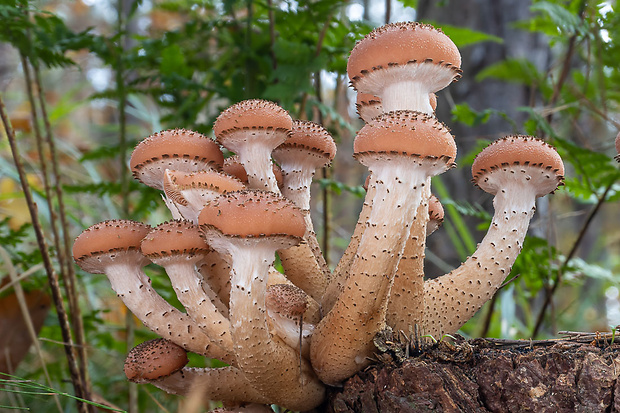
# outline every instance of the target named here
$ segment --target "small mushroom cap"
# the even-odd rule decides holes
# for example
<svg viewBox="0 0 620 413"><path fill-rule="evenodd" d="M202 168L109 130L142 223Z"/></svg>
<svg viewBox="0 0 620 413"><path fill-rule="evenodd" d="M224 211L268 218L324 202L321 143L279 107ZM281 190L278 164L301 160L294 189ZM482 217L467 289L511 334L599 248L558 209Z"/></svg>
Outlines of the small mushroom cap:
<svg viewBox="0 0 620 413"><path fill-rule="evenodd" d="M224 160L223 172L232 176L238 179L243 183L247 185L248 183L248 176L246 171L243 165L240 161L238 155L234 155L229 157ZM279 187L283 186L283 175L281 170L279 166L275 164L272 164L272 169Z"/></svg>
<svg viewBox="0 0 620 413"><path fill-rule="evenodd" d="M488 177L496 171L501 171L510 166L521 166L531 168L537 168L544 173L543 178L534 180L541 186L535 196L542 196L555 190L562 181L564 173L564 166L561 158L554 147L539 139L530 136L516 135L499 139L489 145L476 156L472 166L473 182L483 190L492 194L496 193L499 188L493 185L487 185Z"/></svg>
<svg viewBox="0 0 620 413"><path fill-rule="evenodd" d="M431 195L429 199L429 218L439 223L443 222L444 218L444 210L442 205L438 199L435 195Z"/></svg>
<svg viewBox="0 0 620 413"><path fill-rule="evenodd" d="M265 304L267 308L279 314L289 317L298 318L304 314L308 308L308 295L300 288L290 284L276 284L268 286L265 298Z"/></svg>
<svg viewBox="0 0 620 413"><path fill-rule="evenodd" d="M168 169L165 173L163 188L168 198L181 205L187 205L188 202L181 193L181 191L191 189L201 190L213 193L222 193L242 190L245 189L245 184L235 177L226 173L209 170L194 172L186 172Z"/></svg>
<svg viewBox="0 0 620 413"><path fill-rule="evenodd" d="M141 141L136 147L131 155L130 166L135 178L147 185L158 189L162 189L163 174L166 169L177 169L191 172L208 169L221 169L223 162L223 155L218 145L211 139L199 133L182 129L174 129L156 133Z"/></svg>
<svg viewBox="0 0 620 413"><path fill-rule="evenodd" d="M360 118L366 122L384 113L381 98L368 93L357 92L356 106L357 112ZM437 106L437 97L435 93L429 93L429 102L433 111L435 111Z"/></svg>
<svg viewBox="0 0 620 413"><path fill-rule="evenodd" d="M216 120L213 129L218 141L225 146L224 137L229 131L244 129L281 129L290 130L292 125L292 120L288 112L275 103L269 101L257 99L253 99L240 102L233 105L221 113Z"/></svg>
<svg viewBox="0 0 620 413"><path fill-rule="evenodd" d="M430 25L413 22L400 22L386 25L375 29L358 42L352 50L348 61L347 70L350 79L354 82L356 78L363 76L365 72L396 65L404 65L410 62L424 63L429 62L444 66L451 66L455 68L455 77L457 77L461 62L461 57L457 47L442 31Z"/></svg>
<svg viewBox="0 0 620 413"><path fill-rule="evenodd" d="M157 380L168 376L180 370L189 362L186 350L170 341L165 339L160 338L147 341L138 345L131 350L126 358L124 366L124 371L127 377L130 381L139 383L147 381Z"/></svg>
<svg viewBox="0 0 620 413"><path fill-rule="evenodd" d="M199 227L188 221L182 220L173 220L158 225L149 232L142 240L141 245L142 253L151 259L175 255L192 255L209 252L209 247L201 237Z"/></svg>
<svg viewBox="0 0 620 413"><path fill-rule="evenodd" d="M616 136L615 141L615 145L616 151L618 154L618 156L616 156L616 160L620 161L620 133Z"/></svg>
<svg viewBox="0 0 620 413"><path fill-rule="evenodd" d="M248 190L224 194L206 204L199 216L199 224L208 225L218 228L224 235L243 237L257 237L275 235L288 235L298 238L302 238L306 230L303 212L290 201L281 196L271 192L256 190Z"/></svg>
<svg viewBox="0 0 620 413"><path fill-rule="evenodd" d="M141 240L147 235L150 230L150 226L139 222L128 220L108 220L94 225L83 231L75 240L73 246L73 257L76 263L84 270L93 274L104 273L104 269L98 258L107 255L113 255L119 252L133 250L139 250ZM144 263L145 266L148 261L146 259Z"/></svg>
<svg viewBox="0 0 620 413"><path fill-rule="evenodd" d="M358 133L354 142L354 154L369 153L398 153L412 156L442 158L449 164L453 163L456 156L456 144L448 128L434 117L419 112L409 111L395 111L378 116L366 124Z"/></svg>
<svg viewBox="0 0 620 413"><path fill-rule="evenodd" d="M323 157L327 160L332 161L336 154L336 145L332 137L324 127L314 122L302 120L294 120L292 124L291 133L284 143L280 144L277 149L294 148L298 148L303 149Z"/></svg>

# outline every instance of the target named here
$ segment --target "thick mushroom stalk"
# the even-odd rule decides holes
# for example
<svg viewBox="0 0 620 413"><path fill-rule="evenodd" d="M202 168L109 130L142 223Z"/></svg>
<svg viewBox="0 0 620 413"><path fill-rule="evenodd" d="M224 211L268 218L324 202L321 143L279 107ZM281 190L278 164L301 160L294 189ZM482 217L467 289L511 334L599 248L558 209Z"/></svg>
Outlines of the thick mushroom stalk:
<svg viewBox="0 0 620 413"><path fill-rule="evenodd" d="M151 281L141 268L150 262L139 251L141 239L150 231L150 227L138 222L126 220L109 220L92 226L81 233L74 242L73 251L74 260L82 269L93 274L104 273L108 277L112 288L127 307L147 328L189 351L209 357L216 358L229 363L233 362L231 354L223 350L201 331L197 324L162 298L151 286Z"/></svg>
<svg viewBox="0 0 620 413"><path fill-rule="evenodd" d="M374 30L357 43L351 53L348 61L347 70L352 85L357 91L380 97L384 113L396 110L412 110L433 114L430 94L441 90L460 77L461 56L455 45L442 31L431 26L412 22L402 22L385 25Z"/></svg>
<svg viewBox="0 0 620 413"><path fill-rule="evenodd" d="M132 349L127 355L124 366L125 374L130 381L137 383L149 383L171 394L186 395L197 388L205 400L222 401L226 403L270 403L267 399L256 391L249 383L237 368L232 367L214 368L191 368L185 367L189 360L184 349L165 339L153 339L140 344Z"/></svg>
<svg viewBox="0 0 620 413"><path fill-rule="evenodd" d="M273 152L273 157L279 164L283 174L283 183L282 194L303 210L306 227L306 233L301 244L279 252L280 257L285 273L290 280L316 300L320 300L325 292L330 271L321 252L319 244L316 238L310 212L311 186L316 169L327 166L336 155L336 146L330 134L321 126L313 122L294 120L292 127L291 134L284 143L277 147Z"/></svg>
<svg viewBox="0 0 620 413"><path fill-rule="evenodd" d="M201 330L227 352L232 352L233 347L230 332L230 323L228 319L228 309L210 287L208 283L204 282L201 275L196 268L197 263L201 261L209 251L209 247L200 236L199 228L188 221L171 221L159 225L149 232L141 242L142 253L154 263L163 267L170 279L178 299Z"/></svg>
<svg viewBox="0 0 620 413"><path fill-rule="evenodd" d="M342 292L331 310L319 323L312 338L311 355L312 363L320 379L325 383L335 385L366 366L374 350L373 338L385 325L385 314L392 281L410 231L410 225L422 200L428 178L443 172L452 167L456 151L455 141L446 128L434 118L418 112L398 111L377 117L361 129L356 138L354 146L356 158L370 169L371 175L368 194L373 194L367 227L362 236Z"/></svg>
<svg viewBox="0 0 620 413"><path fill-rule="evenodd" d="M261 191L243 191L223 195L206 205L199 217L205 239L210 246L224 254L230 255L232 270L230 301L230 310L231 333L238 365L253 386L275 403L293 410L309 410L319 405L323 401L325 389L315 376L309 363L303 359L300 366L298 352L270 333L268 324L265 300L269 269L275 258L275 251L298 243L306 232L302 212L289 201L273 193Z"/></svg>
<svg viewBox="0 0 620 413"><path fill-rule="evenodd" d="M248 175L249 187L257 189L265 189L276 193L280 193L272 167L271 156L272 150L285 141L290 132L292 121L289 113L275 103L263 100L254 99L240 102L228 108L218 116L213 128L218 141L223 146L238 155Z"/></svg>
<svg viewBox="0 0 620 413"><path fill-rule="evenodd" d="M563 162L553 147L535 138L523 136L511 136L496 141L483 150L477 157L472 167L474 181L479 187L495 196L493 200L495 211L489 230L475 252L461 266L450 273L435 279L426 281L424 286L425 310L422 332L436 337L455 333L485 302L491 298L509 273L513 264L521 250L530 220L535 210L535 199L555 190L562 181L564 171Z"/></svg>

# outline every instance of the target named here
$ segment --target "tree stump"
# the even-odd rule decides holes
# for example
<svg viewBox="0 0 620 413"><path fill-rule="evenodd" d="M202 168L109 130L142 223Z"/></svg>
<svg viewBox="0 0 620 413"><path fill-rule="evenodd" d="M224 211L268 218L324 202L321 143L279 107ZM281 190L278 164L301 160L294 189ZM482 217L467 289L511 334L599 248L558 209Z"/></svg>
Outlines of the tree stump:
<svg viewBox="0 0 620 413"><path fill-rule="evenodd" d="M620 412L620 344L613 344L614 338L610 335L572 333L574 337L567 339L532 341L525 340L511 341L478 339L469 341L459 340L454 344L442 342L414 357L405 356L410 344L403 346L388 339L378 344L378 363L346 381L343 388L331 390L326 410L330 412L383 412L555 412Z"/></svg>

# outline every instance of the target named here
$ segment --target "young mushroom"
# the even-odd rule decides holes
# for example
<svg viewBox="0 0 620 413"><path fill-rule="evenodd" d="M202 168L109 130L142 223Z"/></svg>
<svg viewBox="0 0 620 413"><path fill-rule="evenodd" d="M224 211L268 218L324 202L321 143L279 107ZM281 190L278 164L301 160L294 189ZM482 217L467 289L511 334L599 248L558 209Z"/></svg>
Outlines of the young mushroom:
<svg viewBox="0 0 620 413"><path fill-rule="evenodd" d="M373 338L385 325L385 315L390 288L416 213L426 192L428 178L441 173L454 166L456 147L454 140L448 129L433 117L418 112L396 111L379 116L367 124L359 131L354 144L355 157L371 171L371 178L367 195L371 195L369 217L347 277L343 289L331 310L316 327L311 346L311 360L320 380L334 386L366 366L374 350Z"/></svg>
<svg viewBox="0 0 620 413"><path fill-rule="evenodd" d="M615 160L619 162L620 162L620 133L616 136L615 141L615 145L616 151L618 155L615 156Z"/></svg>
<svg viewBox="0 0 620 413"><path fill-rule="evenodd" d="M223 162L223 155L218 145L207 137L199 133L183 129L174 129L155 133L139 143L134 150L130 159L130 167L135 178L146 185L163 191L163 182L164 172L168 169L178 170L188 172L194 172L211 169L221 170Z"/></svg>
<svg viewBox="0 0 620 413"><path fill-rule="evenodd" d="M302 211L280 195L263 191L242 191L224 194L207 204L199 217L204 237L210 246L223 254L229 255L232 264L230 302L231 332L237 364L251 384L274 403L292 410L309 410L319 405L323 400L325 393L324 387L315 376L309 363L303 359L300 367L298 352L269 332L265 299L269 270L275 259L275 251L298 244L305 234L305 224Z"/></svg>
<svg viewBox="0 0 620 413"><path fill-rule="evenodd" d="M426 227L426 236L428 237L433 233L440 227L444 220L444 210L442 205L436 196L430 195L428 211L429 215L429 221Z"/></svg>
<svg viewBox="0 0 620 413"><path fill-rule="evenodd" d="M336 145L328 131L318 124L308 121L294 120L292 126L291 133L287 140L274 150L272 156L279 164L283 174L283 183L282 194L303 210L306 226L306 233L301 244L278 252L280 257L285 273L290 280L316 300L320 300L324 293L330 271L321 252L314 230L310 212L310 203L311 195L310 188L316 169L327 166L333 159L336 153Z"/></svg>
<svg viewBox="0 0 620 413"><path fill-rule="evenodd" d="M475 252L460 267L445 275L425 282L425 312L422 332L437 337L447 334L453 334L468 320L472 317L485 302L491 298L508 275L515 260L521 250L530 220L535 210L535 199L554 191L563 180L564 168L561 158L553 147L542 141L528 136L509 136L494 142L477 155L472 167L473 181L478 187L495 196L493 201L495 212L489 230Z"/></svg>
<svg viewBox="0 0 620 413"><path fill-rule="evenodd" d="M384 112L399 110L415 110L429 114L433 113L429 94L441 90L460 77L461 56L453 42L440 30L428 25L415 22L403 22L385 25L374 30L357 43L351 52L348 62L347 70L352 86L359 92L380 97Z"/></svg>
<svg viewBox="0 0 620 413"><path fill-rule="evenodd" d="M125 374L130 381L137 383L149 383L171 394L186 395L194 388L198 388L206 400L222 401L226 403L269 403L268 399L261 395L252 387L239 370L233 367L213 368L191 368L185 367L189 360L185 350L168 340L159 338L147 341L133 348L126 357L124 368Z"/></svg>
<svg viewBox="0 0 620 413"><path fill-rule="evenodd" d="M292 124L292 120L288 112L273 102L255 99L240 102L230 107L220 114L216 120L213 129L219 143L226 148L238 155L247 173L250 188L259 189L265 189L276 193L280 192L272 169L271 152L288 138Z"/></svg>
<svg viewBox="0 0 620 413"><path fill-rule="evenodd" d="M233 362L231 354L221 349L208 337L202 333L197 325L187 315L182 313L167 302L151 287L151 281L141 269L150 262L140 251L140 243L151 229L148 225L128 220L109 220L94 225L83 231L76 239L73 246L73 256L76 263L84 270L93 274L106 274L113 289L132 313L149 329L190 351L227 362Z"/></svg>
<svg viewBox="0 0 620 413"><path fill-rule="evenodd" d="M366 123L385 112L380 98L370 94L358 92L357 94L356 107L358 116ZM429 93L429 102L432 110L435 111L437 106L437 97L435 93ZM397 108L401 110L406 108Z"/></svg>
<svg viewBox="0 0 620 413"><path fill-rule="evenodd" d="M232 353L233 347L230 332L230 323L228 319L228 308L203 280L195 265L203 259L210 249L201 237L199 227L187 221L178 220L163 223L152 229L141 241L141 252L154 263L164 268L181 303L201 330L224 350Z"/></svg>

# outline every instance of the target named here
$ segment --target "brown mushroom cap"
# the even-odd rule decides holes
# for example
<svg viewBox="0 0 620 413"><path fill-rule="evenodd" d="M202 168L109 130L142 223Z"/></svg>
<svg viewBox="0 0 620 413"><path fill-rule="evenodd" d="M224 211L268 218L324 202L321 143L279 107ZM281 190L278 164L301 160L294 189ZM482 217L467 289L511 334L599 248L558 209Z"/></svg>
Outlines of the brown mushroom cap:
<svg viewBox="0 0 620 413"><path fill-rule="evenodd" d="M378 116L365 125L358 133L354 142L354 154L369 153L396 153L414 156L424 157L445 158L446 163L453 163L456 156L456 144L448 128L433 117L419 112L407 111L395 111Z"/></svg>
<svg viewBox="0 0 620 413"><path fill-rule="evenodd" d="M292 120L288 112L275 103L269 101L257 99L243 101L233 105L221 113L216 120L213 129L218 141L225 146L223 137L230 131L245 129L281 129L290 130L292 125Z"/></svg>
<svg viewBox="0 0 620 413"><path fill-rule="evenodd" d="M303 238L306 229L303 212L290 201L281 196L267 191L250 190L224 194L206 204L199 216L199 223L214 226L226 235L245 237L257 237L267 235L286 234L296 237Z"/></svg>
<svg viewBox="0 0 620 413"><path fill-rule="evenodd" d="M380 98L371 94L359 92L357 94L356 107L359 117L366 122L384 113L382 102ZM429 102L433 111L435 111L437 106L437 97L435 93L429 93Z"/></svg>
<svg viewBox="0 0 620 413"><path fill-rule="evenodd" d="M133 348L126 357L124 368L125 373L128 379L133 382L141 382L160 379L170 375L180 370L189 362L186 350L170 341L162 338L146 341Z"/></svg>
<svg viewBox="0 0 620 413"><path fill-rule="evenodd" d="M176 169L191 172L210 168L220 170L223 163L223 155L218 145L209 138L199 133L182 129L174 129L156 133L141 141L136 147L131 155L130 164L134 177L146 185L161 189L164 171L168 169Z"/></svg>
<svg viewBox="0 0 620 413"><path fill-rule="evenodd" d="M238 155L234 155L224 159L223 172L232 176L238 179L243 183L247 185L248 183L248 176L246 171L244 167L241 163ZM279 187L281 187L283 182L283 177L282 172L279 166L273 163L272 169Z"/></svg>
<svg viewBox="0 0 620 413"><path fill-rule="evenodd" d="M542 196L555 190L562 180L564 173L564 168L562 160L554 147L539 139L530 136L516 135L499 139L489 145L478 154L473 162L472 169L473 180L476 185L488 193L495 194L499 188L489 184L489 176L496 171L500 171L512 166L518 166L538 169L544 174L536 181L541 185L535 196Z"/></svg>
<svg viewBox="0 0 620 413"><path fill-rule="evenodd" d="M615 145L616 151L618 154L615 158L616 160L620 162L620 133L616 136L615 141Z"/></svg>
<svg viewBox="0 0 620 413"><path fill-rule="evenodd" d="M442 205L438 199L435 195L430 195L428 206L429 210L429 218L436 221L440 223L444 221L444 210Z"/></svg>
<svg viewBox="0 0 620 413"><path fill-rule="evenodd" d="M205 253L209 251L209 247L201 237L199 227L188 221L182 220L173 220L158 225L149 232L142 240L141 245L142 253L146 256L153 259L155 258L179 254L185 254L193 255L199 253Z"/></svg>
<svg viewBox="0 0 620 413"><path fill-rule="evenodd" d="M139 222L128 220L109 220L94 225L83 231L75 240L73 246L73 257L76 263L84 270L91 273L96 274L104 273L104 269L98 258L105 255L112 255L118 252L133 250L139 250L141 240L147 235L150 230L150 226ZM147 259L144 264L148 263Z"/></svg>
<svg viewBox="0 0 620 413"><path fill-rule="evenodd" d="M351 52L347 66L347 70L349 77L353 83L367 72L396 65L404 65L410 62L415 62L419 63L430 62L443 66L453 67L457 78L461 62L460 53L452 41L440 30L430 25L413 22L401 22L386 25L375 29L358 42Z"/></svg>
<svg viewBox="0 0 620 413"><path fill-rule="evenodd" d="M265 304L268 309L285 316L298 318L304 314L308 308L308 296L302 289L290 284L276 284L268 286L265 298Z"/></svg>
<svg viewBox="0 0 620 413"><path fill-rule="evenodd" d="M333 139L327 130L322 126L314 122L302 120L294 120L291 129L291 135L287 138L285 142L278 146L277 150L288 148L300 148L314 153L331 161L336 156L336 145Z"/></svg>

